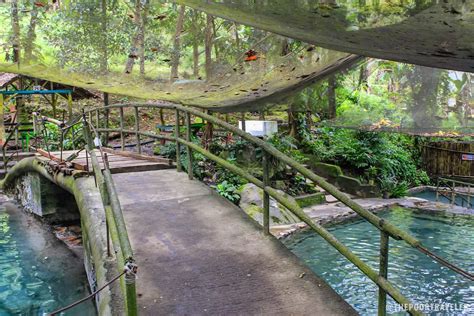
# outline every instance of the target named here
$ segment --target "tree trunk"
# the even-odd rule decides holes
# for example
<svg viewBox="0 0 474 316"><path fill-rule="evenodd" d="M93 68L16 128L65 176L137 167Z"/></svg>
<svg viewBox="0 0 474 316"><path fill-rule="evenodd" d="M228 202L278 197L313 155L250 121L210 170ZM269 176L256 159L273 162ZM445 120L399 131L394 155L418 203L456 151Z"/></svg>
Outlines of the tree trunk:
<svg viewBox="0 0 474 316"><path fill-rule="evenodd" d="M241 47L239 33L239 25L235 23L234 24L234 29L235 39L235 43L239 56L241 53L240 54Z"/></svg>
<svg viewBox="0 0 474 316"><path fill-rule="evenodd" d="M107 34L107 0L101 0L101 22L103 42L101 44L102 54L100 62L100 69L101 73L106 73L108 69L108 49L107 45L108 41Z"/></svg>
<svg viewBox="0 0 474 316"><path fill-rule="evenodd" d="M195 78L199 78L199 40L198 42L200 32L198 28L198 18L199 14L197 10L193 10L193 74Z"/></svg>
<svg viewBox="0 0 474 316"><path fill-rule="evenodd" d="M20 26L18 12L18 0L13 0L11 3L11 12L13 36L12 40L13 46L12 44L13 52L13 62L15 63L19 63L20 61Z"/></svg>
<svg viewBox="0 0 474 316"><path fill-rule="evenodd" d="M296 138L297 134L297 121L295 117L295 113L293 110L293 105L294 104L290 103L288 109L288 117L289 135L291 137Z"/></svg>
<svg viewBox="0 0 474 316"><path fill-rule="evenodd" d="M422 131L425 129L434 129L438 127L438 125L434 118L437 113L438 106L437 101L438 88L440 80L441 70L439 69L415 65L412 72L410 80L412 92L413 104L411 109L415 130Z"/></svg>
<svg viewBox="0 0 474 316"><path fill-rule="evenodd" d="M205 59L206 79L209 81L212 75L212 53L213 31L213 16L212 16L208 14L206 17L205 39Z"/></svg>
<svg viewBox="0 0 474 316"><path fill-rule="evenodd" d="M36 38L36 26L38 18L38 12L37 8L34 4L30 12L30 22L27 33L27 37L25 43L25 58L24 58L27 63L33 58L33 52L34 42Z"/></svg>
<svg viewBox="0 0 474 316"><path fill-rule="evenodd" d="M328 79L328 119L332 119L336 118L336 111L337 107L336 100L336 90L337 84L335 76L330 76Z"/></svg>
<svg viewBox="0 0 474 316"><path fill-rule="evenodd" d="M181 5L179 9L178 17L174 37L173 51L173 55L171 58L171 68L170 81L172 82L178 79L178 72L180 57L180 39L183 29L185 10L185 6Z"/></svg>
<svg viewBox="0 0 474 316"><path fill-rule="evenodd" d="M212 19L213 36L214 40L215 39L218 37L217 34L217 29L215 23L215 19ZM214 46L215 58L217 60L219 60L219 52L218 47L215 42L213 46Z"/></svg>
<svg viewBox="0 0 474 316"><path fill-rule="evenodd" d="M142 4L142 1L136 1L135 7L134 22L136 28L136 32L132 40L132 44L125 68L125 73L128 74L132 73L133 69L136 59L140 58L144 66L144 29L146 17L146 9L148 5L148 1Z"/></svg>

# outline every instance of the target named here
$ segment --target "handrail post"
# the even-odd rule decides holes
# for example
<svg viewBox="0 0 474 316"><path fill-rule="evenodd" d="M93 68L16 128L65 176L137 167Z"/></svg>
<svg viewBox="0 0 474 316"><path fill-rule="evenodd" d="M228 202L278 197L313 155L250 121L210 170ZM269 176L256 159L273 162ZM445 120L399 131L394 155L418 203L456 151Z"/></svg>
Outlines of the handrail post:
<svg viewBox="0 0 474 316"><path fill-rule="evenodd" d="M94 112L96 112L96 128L100 128L100 118L99 111L98 109Z"/></svg>
<svg viewBox="0 0 474 316"><path fill-rule="evenodd" d="M125 150L125 146L124 131L123 133L124 127L124 112L123 107L121 107L119 108L120 116L120 134L121 146L121 150L123 151Z"/></svg>
<svg viewBox="0 0 474 316"><path fill-rule="evenodd" d="M188 172L188 176L190 180L193 180L193 166L192 168L193 163L193 159L192 155L193 155L191 148L187 145L187 152ZM185 112L186 124L186 140L191 143L191 117L189 112Z"/></svg>
<svg viewBox="0 0 474 316"><path fill-rule="evenodd" d="M109 109L105 109L104 113L105 117L105 128L108 129L109 129ZM104 107L107 107L109 104L109 95L108 93L104 93ZM109 131L104 134L104 146L108 146L109 135Z"/></svg>
<svg viewBox="0 0 474 316"><path fill-rule="evenodd" d="M456 196L455 191L455 184L453 180L451 190L451 205L455 205L455 200Z"/></svg>
<svg viewBox="0 0 474 316"><path fill-rule="evenodd" d="M469 208L473 207L471 205L471 185L468 185L468 191L467 198L468 208Z"/></svg>
<svg viewBox="0 0 474 316"><path fill-rule="evenodd" d="M270 235L270 197L268 193L264 189L263 192L263 224L264 234L269 235ZM269 171L269 158L268 153L264 151L263 154L263 180L264 188L265 188L269 186L270 186Z"/></svg>
<svg viewBox="0 0 474 316"><path fill-rule="evenodd" d="M140 136L139 129L139 110L137 106L134 107L135 117L135 126L137 145L139 155L140 154L142 153L141 146Z"/></svg>
<svg viewBox="0 0 474 316"><path fill-rule="evenodd" d="M439 196L440 184L440 180L438 176L437 181L436 196L436 202L439 202Z"/></svg>
<svg viewBox="0 0 474 316"><path fill-rule="evenodd" d="M180 143L178 140L180 137L180 116L179 111L177 108L175 111L175 128L176 148L176 163L177 171L180 172L182 171L181 158L181 148Z"/></svg>
<svg viewBox="0 0 474 316"><path fill-rule="evenodd" d="M6 145L5 143L2 147L3 161L4 165L5 175L6 177L8 170L8 166L7 168L8 161L6 153Z"/></svg>
<svg viewBox="0 0 474 316"><path fill-rule="evenodd" d="M388 274L388 267L389 245L389 235L385 231L381 231L380 242L380 247L379 270L379 276L387 280ZM379 286L378 305L378 316L386 316L387 293L383 288Z"/></svg>

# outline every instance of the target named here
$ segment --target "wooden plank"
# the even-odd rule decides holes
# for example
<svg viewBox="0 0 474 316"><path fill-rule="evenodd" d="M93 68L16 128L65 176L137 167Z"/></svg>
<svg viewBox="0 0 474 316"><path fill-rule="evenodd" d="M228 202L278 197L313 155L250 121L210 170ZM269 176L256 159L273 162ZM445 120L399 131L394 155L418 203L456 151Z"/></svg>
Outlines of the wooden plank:
<svg viewBox="0 0 474 316"><path fill-rule="evenodd" d="M170 159L159 157L149 156L126 151L120 151L114 150L110 148L103 148L103 151L109 153L122 156L133 158L141 160L145 160L157 162L166 163L170 165L172 164L172 160Z"/></svg>
<svg viewBox="0 0 474 316"><path fill-rule="evenodd" d="M112 174L124 173L135 172L140 172L156 170L171 169L175 167L164 164L160 163L155 164L138 165L132 166L127 166L112 168L110 169Z"/></svg>
<svg viewBox="0 0 474 316"><path fill-rule="evenodd" d="M62 162L60 158L55 155L57 155L61 154L58 152L53 152L49 153L46 151L42 149L38 148L37 151L37 153L43 157L47 158L60 163L61 162ZM74 169L83 171L87 171L87 166L83 165L73 162L71 162L73 166ZM63 157L67 157L66 154L65 156L63 151Z"/></svg>

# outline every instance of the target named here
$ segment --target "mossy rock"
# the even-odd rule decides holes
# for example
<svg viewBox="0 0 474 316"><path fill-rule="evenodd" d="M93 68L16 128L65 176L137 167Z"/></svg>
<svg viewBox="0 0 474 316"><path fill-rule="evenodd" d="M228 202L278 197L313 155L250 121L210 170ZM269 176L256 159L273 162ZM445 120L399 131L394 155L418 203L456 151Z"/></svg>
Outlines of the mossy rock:
<svg viewBox="0 0 474 316"><path fill-rule="evenodd" d="M338 166L336 165L318 162L313 162L308 164L310 165L310 166L313 171L317 174L325 178L332 179L336 178L343 175L342 169Z"/></svg>
<svg viewBox="0 0 474 316"><path fill-rule="evenodd" d="M303 208L321 204L325 202L325 197L324 193L319 192L319 193L310 194L296 197L295 199L299 206Z"/></svg>
<svg viewBox="0 0 474 316"><path fill-rule="evenodd" d="M263 190L253 184L249 183L242 186L239 190L241 197L239 204L240 208L253 219L262 225L263 223ZM288 224L295 223L300 221L297 217L282 205L272 198L270 198L270 225ZM286 198L293 199L291 196L285 194ZM280 191L278 192L282 193L284 192Z"/></svg>

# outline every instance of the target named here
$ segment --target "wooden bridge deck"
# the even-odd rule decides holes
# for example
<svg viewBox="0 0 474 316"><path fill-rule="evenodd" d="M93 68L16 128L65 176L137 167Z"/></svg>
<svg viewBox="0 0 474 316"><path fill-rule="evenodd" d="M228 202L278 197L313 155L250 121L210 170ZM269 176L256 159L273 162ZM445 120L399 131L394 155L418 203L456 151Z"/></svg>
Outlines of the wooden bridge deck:
<svg viewBox="0 0 474 316"><path fill-rule="evenodd" d="M172 161L169 159L158 157L153 157L141 155L135 153L123 151L115 151L110 149L104 148L104 153L107 157L111 173L136 172L155 170L168 169L173 167ZM85 171L92 170L90 157L86 155L85 151L81 151L77 157L71 161L75 169ZM61 152L56 151L48 153L43 150L37 155L44 156L47 160L50 154L53 159L62 160L66 160L71 155L78 151L63 151L61 157ZM100 166L103 168L103 158L99 150L96 149L95 152L98 158Z"/></svg>
<svg viewBox="0 0 474 316"><path fill-rule="evenodd" d="M127 228L139 267L137 286L139 312L143 315L253 315L257 314L274 315L352 315L356 312L324 282L316 276L274 237L263 235L261 228L240 209L215 193L201 182L188 180L187 175L173 170L161 170L136 173L113 174L124 213Z"/></svg>

